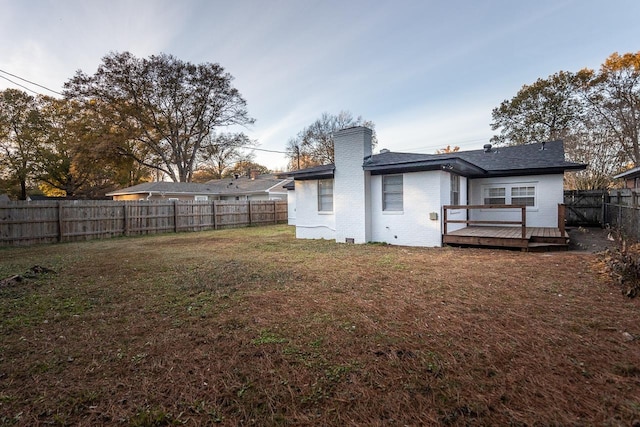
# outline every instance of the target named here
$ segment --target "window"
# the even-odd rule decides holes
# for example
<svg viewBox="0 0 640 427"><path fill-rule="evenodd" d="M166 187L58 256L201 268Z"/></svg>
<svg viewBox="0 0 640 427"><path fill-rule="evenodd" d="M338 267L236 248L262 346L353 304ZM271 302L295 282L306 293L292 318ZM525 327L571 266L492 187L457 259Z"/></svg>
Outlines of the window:
<svg viewBox="0 0 640 427"><path fill-rule="evenodd" d="M485 205L498 205L502 204L522 206L532 207L536 207L536 186L529 184L502 184L501 186L491 187L485 187L483 190L483 201Z"/></svg>
<svg viewBox="0 0 640 427"><path fill-rule="evenodd" d="M518 205L531 206L535 206L535 186L523 186L521 187L511 187L511 204Z"/></svg>
<svg viewBox="0 0 640 427"><path fill-rule="evenodd" d="M208 196L206 196L196 195L195 197L194 195L194 200L197 201L206 201L208 200Z"/></svg>
<svg viewBox="0 0 640 427"><path fill-rule="evenodd" d="M318 181L318 211L323 212L333 212L333 179L323 179Z"/></svg>
<svg viewBox="0 0 640 427"><path fill-rule="evenodd" d="M506 204L506 195L505 197L506 192L504 187L489 187L484 189L484 205L497 205Z"/></svg>
<svg viewBox="0 0 640 427"><path fill-rule="evenodd" d="M382 201L383 207L383 211L403 211L403 175L384 175L382 179L382 186L383 196Z"/></svg>
<svg viewBox="0 0 640 427"><path fill-rule="evenodd" d="M459 195L460 195L460 175L450 174L450 187L451 191L450 198L450 205L459 205L460 201Z"/></svg>

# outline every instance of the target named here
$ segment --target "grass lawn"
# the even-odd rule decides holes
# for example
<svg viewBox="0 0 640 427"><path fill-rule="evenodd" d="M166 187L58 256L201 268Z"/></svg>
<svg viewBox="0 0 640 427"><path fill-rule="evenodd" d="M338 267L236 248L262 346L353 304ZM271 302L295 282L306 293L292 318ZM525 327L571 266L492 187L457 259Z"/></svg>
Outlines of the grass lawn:
<svg viewBox="0 0 640 427"><path fill-rule="evenodd" d="M330 241L296 240L290 226L267 227L166 235L20 248L0 248L0 279L23 273L36 264L57 271L0 288L0 425L286 425L502 425L525 426L578 425L627 426L640 417L640 338L640 300L628 300L602 276L597 256L583 253L526 253L502 250L443 248L439 249L337 244Z"/></svg>

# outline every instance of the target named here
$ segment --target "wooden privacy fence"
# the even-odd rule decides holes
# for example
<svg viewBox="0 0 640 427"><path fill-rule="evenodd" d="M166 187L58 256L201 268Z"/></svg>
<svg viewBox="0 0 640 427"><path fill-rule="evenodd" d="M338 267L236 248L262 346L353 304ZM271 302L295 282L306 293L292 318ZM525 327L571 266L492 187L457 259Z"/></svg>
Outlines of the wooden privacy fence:
<svg viewBox="0 0 640 427"><path fill-rule="evenodd" d="M634 189L614 189L609 191L604 204L605 210L604 221L605 225L617 230L626 238L636 241L640 241L640 193Z"/></svg>
<svg viewBox="0 0 640 427"><path fill-rule="evenodd" d="M217 201L197 202L175 201L69 201L47 202L10 202L0 203L0 245L27 245L41 243L63 242L106 238L110 237L174 232L193 231L274 224L287 222L287 201Z"/></svg>
<svg viewBox="0 0 640 427"><path fill-rule="evenodd" d="M604 223L605 211L605 202L607 198L607 190L564 190L564 203L566 207L566 225L571 226L600 226Z"/></svg>

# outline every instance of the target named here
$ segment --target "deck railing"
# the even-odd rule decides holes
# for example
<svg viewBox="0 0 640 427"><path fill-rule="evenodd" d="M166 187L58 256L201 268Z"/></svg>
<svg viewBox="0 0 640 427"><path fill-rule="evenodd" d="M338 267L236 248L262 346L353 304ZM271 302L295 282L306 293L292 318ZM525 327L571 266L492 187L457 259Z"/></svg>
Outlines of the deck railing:
<svg viewBox="0 0 640 427"><path fill-rule="evenodd" d="M520 205L515 205L497 204L495 205L447 205L443 206L443 235L447 235L448 224L452 224L481 225L520 225L522 232L522 238L526 240L526 206ZM475 209L485 209L489 210L504 209L517 209L521 210L521 219L518 221L494 220L449 220L447 212L449 210L459 210L462 209L468 210Z"/></svg>
<svg viewBox="0 0 640 427"><path fill-rule="evenodd" d="M526 239L527 234L526 215L526 206L520 205L504 205L447 205L443 206L443 235L447 235L448 224L452 224L481 225L518 225L521 227L522 239ZM521 211L521 219L518 221L494 220L452 220L448 218L447 210L459 210L461 209L469 210L474 209L492 210L499 209L517 209ZM565 232L565 204L558 204L558 228L563 236Z"/></svg>

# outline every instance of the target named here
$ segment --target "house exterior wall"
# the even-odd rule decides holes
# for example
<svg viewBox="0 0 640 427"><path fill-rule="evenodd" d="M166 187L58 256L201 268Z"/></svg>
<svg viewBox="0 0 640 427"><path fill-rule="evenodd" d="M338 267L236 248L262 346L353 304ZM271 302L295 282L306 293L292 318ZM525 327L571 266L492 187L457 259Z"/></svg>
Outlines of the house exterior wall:
<svg viewBox="0 0 640 427"><path fill-rule="evenodd" d="M483 189L488 186L521 186L536 186L536 207L527 207L526 226L535 227L558 227L558 205L564 202L563 185L563 174L551 174L547 175L523 176L500 178L486 178L470 180L470 204L484 205ZM507 210L487 210L475 209L469 212L471 220L494 220L517 221L521 219L521 209Z"/></svg>
<svg viewBox="0 0 640 427"><path fill-rule="evenodd" d="M396 245L417 246L441 246L442 242L441 233L441 207L443 200L443 185L449 186L449 174L441 171L410 172L403 174L403 211L387 212L383 211L382 198L382 174L371 178L372 241L383 242ZM430 213L437 213L437 220L430 219ZM448 189L445 200L449 200Z"/></svg>
<svg viewBox="0 0 640 427"><path fill-rule="evenodd" d="M288 225L296 225L296 192L293 190L289 190L287 195L288 213Z"/></svg>
<svg viewBox="0 0 640 427"><path fill-rule="evenodd" d="M335 205L335 198L334 201L334 212L330 213L324 212L318 212L318 180L295 180L295 187L296 198L298 202L296 208L296 237L306 239L336 239Z"/></svg>
<svg viewBox="0 0 640 427"><path fill-rule="evenodd" d="M146 195L138 194L130 194L126 195L122 195L112 196L113 201L125 201L144 200L146 199Z"/></svg>

